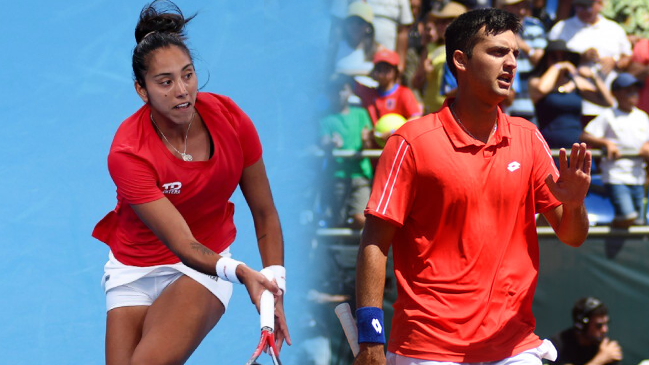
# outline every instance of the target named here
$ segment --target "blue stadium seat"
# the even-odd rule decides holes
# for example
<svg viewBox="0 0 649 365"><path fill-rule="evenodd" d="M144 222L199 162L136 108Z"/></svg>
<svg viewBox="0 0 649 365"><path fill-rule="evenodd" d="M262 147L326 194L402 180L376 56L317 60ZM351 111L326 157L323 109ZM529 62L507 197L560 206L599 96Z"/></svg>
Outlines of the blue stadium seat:
<svg viewBox="0 0 649 365"><path fill-rule="evenodd" d="M607 195L601 179L601 175L597 174L591 175L591 186L585 200L585 204L591 225L610 225L614 217L614 209Z"/></svg>

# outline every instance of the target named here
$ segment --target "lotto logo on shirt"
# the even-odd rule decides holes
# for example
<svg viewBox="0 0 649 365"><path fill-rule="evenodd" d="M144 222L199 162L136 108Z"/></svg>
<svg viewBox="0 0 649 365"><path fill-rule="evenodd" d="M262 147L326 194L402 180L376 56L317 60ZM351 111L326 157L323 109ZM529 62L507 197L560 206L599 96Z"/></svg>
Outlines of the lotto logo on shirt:
<svg viewBox="0 0 649 365"><path fill-rule="evenodd" d="M519 162L515 161L514 161L510 163L507 168L510 172L513 172L520 168L521 164Z"/></svg>
<svg viewBox="0 0 649 365"><path fill-rule="evenodd" d="M182 186L182 182L173 182L171 183L167 183L162 185L163 189L163 194L174 194L172 195L180 194L180 190Z"/></svg>

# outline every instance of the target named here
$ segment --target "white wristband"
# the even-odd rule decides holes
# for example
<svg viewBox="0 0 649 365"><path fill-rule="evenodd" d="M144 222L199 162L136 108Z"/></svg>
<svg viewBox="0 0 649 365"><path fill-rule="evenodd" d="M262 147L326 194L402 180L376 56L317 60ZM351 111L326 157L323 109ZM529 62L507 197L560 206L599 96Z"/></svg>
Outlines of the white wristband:
<svg viewBox="0 0 649 365"><path fill-rule="evenodd" d="M228 257L221 257L216 264L216 275L221 279L234 283L241 283L236 274L236 270L237 266L241 265L245 265L244 263L233 259Z"/></svg>
<svg viewBox="0 0 649 365"><path fill-rule="evenodd" d="M272 271L275 279L279 287L282 291L284 293L286 293L286 270L283 266L279 265L272 265L267 267L264 269L268 269Z"/></svg>

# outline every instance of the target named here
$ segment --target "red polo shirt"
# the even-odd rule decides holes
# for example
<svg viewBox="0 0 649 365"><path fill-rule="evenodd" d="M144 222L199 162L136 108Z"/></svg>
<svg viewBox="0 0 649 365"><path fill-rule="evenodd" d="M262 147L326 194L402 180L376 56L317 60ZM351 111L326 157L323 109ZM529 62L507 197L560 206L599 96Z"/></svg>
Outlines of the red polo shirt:
<svg viewBox="0 0 649 365"><path fill-rule="evenodd" d="M229 200L239 183L243 169L261 159L262 149L256 130L249 117L230 99L224 96L199 92L195 107L205 124L213 141L214 150L210 160L186 162L173 155L156 133L150 119L150 107L146 104L121 124L114 138L108 157L108 168L117 188L117 207L95 226L92 236L109 245L114 255L121 263L136 266L148 266L177 263L180 259L170 251L140 219L132 209L130 204L140 204L166 198L175 206L186 221L197 240L214 251L221 252L234 241L236 233L233 217L234 205Z"/></svg>
<svg viewBox="0 0 649 365"><path fill-rule="evenodd" d="M499 111L497 130L486 145L474 139L461 129L450 113L447 100L440 111L407 123L389 138L377 167L371 198L365 213L376 216L400 227L393 242L394 265L398 286L398 294L388 347L389 351L405 356L430 360L460 362L479 362L500 360L540 345L541 341L533 332L536 323L531 310L538 272L538 244L534 213L543 213L560 205L543 182L548 174L559 177L548 146L535 126L524 119L509 117Z"/></svg>

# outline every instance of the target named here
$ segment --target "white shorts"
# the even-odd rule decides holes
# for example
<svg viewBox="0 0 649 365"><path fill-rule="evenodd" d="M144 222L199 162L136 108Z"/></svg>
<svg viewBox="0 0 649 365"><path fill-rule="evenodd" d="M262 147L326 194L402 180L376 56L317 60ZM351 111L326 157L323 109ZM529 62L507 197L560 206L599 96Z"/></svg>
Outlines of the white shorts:
<svg viewBox="0 0 649 365"><path fill-rule="evenodd" d="M226 309L233 291L233 284L229 282L199 272L181 263L143 267L125 265L118 261L110 251L109 259L105 266L105 271L101 282L106 294L106 302L107 312L115 308L129 306L150 306L166 287L183 275L190 277L205 287L221 301ZM219 255L230 257L229 248Z"/></svg>
<svg viewBox="0 0 649 365"><path fill-rule="evenodd" d="M547 359L552 361L556 360L557 352L553 344L548 340L543 340L543 342L539 347L525 351L516 355L499 361L475 363L460 363L437 361L410 358L389 352L386 355L386 365L475 365L479 364L484 365L542 365L542 359Z"/></svg>

